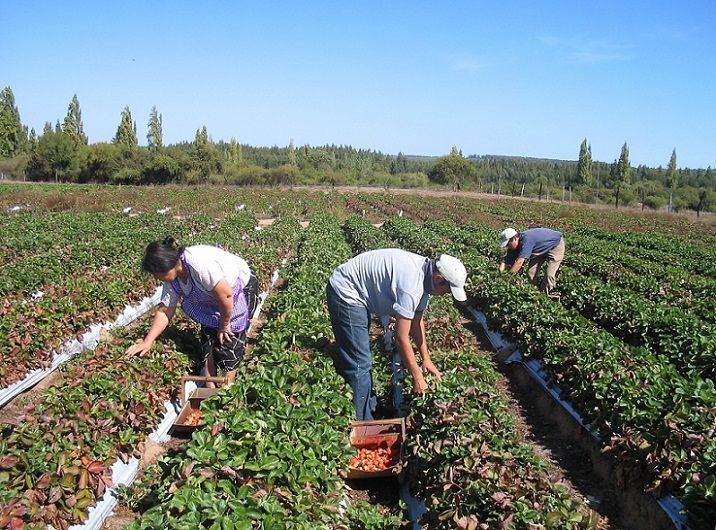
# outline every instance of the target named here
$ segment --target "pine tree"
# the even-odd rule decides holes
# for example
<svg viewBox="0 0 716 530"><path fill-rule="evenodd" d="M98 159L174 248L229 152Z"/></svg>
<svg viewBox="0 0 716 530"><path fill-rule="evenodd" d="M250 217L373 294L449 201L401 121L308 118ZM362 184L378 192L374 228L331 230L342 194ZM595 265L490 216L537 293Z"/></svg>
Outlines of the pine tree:
<svg viewBox="0 0 716 530"><path fill-rule="evenodd" d="M587 140L585 137L580 147L579 159L577 166L577 182L585 185L591 187L594 185L594 181L592 171L592 160L591 145L587 145Z"/></svg>
<svg viewBox="0 0 716 530"><path fill-rule="evenodd" d="M148 148L151 150L157 150L163 146L162 115L157 112L156 106L153 105L148 125L148 132L147 136Z"/></svg>
<svg viewBox="0 0 716 530"><path fill-rule="evenodd" d="M77 96L75 93L68 107L68 111L63 124L63 132L72 139L73 143L77 147L88 144L88 139L83 130L83 125L81 115L81 110Z"/></svg>
<svg viewBox="0 0 716 530"><path fill-rule="evenodd" d="M129 107L125 107L121 114L121 120L114 138L113 143L126 148L131 149L138 147L138 142L136 132L136 122L133 122Z"/></svg>
<svg viewBox="0 0 716 530"><path fill-rule="evenodd" d="M27 142L27 133L26 129L21 122L19 112L15 104L15 100L14 95L10 87L6 86L0 93L0 158L10 158L19 154L26 150Z"/></svg>

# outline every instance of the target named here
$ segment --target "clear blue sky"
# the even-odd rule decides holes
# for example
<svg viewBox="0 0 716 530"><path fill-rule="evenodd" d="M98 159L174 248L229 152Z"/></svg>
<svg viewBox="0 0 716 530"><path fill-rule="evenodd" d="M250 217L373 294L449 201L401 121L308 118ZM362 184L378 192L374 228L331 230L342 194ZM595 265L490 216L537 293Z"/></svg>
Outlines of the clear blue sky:
<svg viewBox="0 0 716 530"><path fill-rule="evenodd" d="M191 141L204 124L214 141L232 139L259 146L343 144L395 154L444 155L455 145L466 155L500 154L576 160L582 139L588 138L595 160L614 161L626 140L633 165L666 166L675 147L679 167L716 167L716 0L582 1L336 1L72 1L0 0L0 85L12 87L23 123L40 133L45 122L61 121L74 94L79 98L85 131L91 142L112 141L124 106L130 107L141 145L146 143L147 122L153 104L163 116L164 143Z"/></svg>

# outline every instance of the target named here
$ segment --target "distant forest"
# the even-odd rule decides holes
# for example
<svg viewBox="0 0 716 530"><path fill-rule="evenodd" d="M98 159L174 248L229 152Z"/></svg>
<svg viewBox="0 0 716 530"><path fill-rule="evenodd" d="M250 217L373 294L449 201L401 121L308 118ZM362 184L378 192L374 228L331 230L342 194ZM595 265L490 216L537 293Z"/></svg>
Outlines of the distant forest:
<svg viewBox="0 0 716 530"><path fill-rule="evenodd" d="M667 167L631 166L627 142L612 162L592 161L590 145L586 138L574 149L579 158L573 161L485 155L465 155L455 145L449 154L439 157L412 156L401 153L394 155L342 145L294 146L292 141L285 147L255 147L235 141L213 141L205 127L198 129L193 141L169 145L163 143L162 115L153 107L147 122L146 146L139 146L136 122L127 106L121 113L117 131L112 141L90 144L84 132L79 101L76 95L70 101L65 119L46 123L40 134L23 124L11 88L6 86L0 93L0 179L92 183L157 185L171 183L252 186L304 185L355 186L378 186L386 188L441 188L458 192L466 190L547 200L564 200L674 211L690 209L699 213L716 211L716 176L711 168L701 169L678 168L676 150L672 151Z"/></svg>

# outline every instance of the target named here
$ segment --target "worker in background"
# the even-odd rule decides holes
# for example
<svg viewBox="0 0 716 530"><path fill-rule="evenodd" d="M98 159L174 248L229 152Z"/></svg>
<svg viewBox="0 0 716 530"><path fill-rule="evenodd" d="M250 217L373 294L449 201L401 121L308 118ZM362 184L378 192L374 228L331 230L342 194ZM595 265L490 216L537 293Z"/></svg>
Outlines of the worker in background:
<svg viewBox="0 0 716 530"><path fill-rule="evenodd" d="M507 228L500 233L500 247L507 248L507 252L499 267L499 271L516 273L520 271L526 261L528 261L528 276L531 282L547 294L550 295L556 284L556 275L564 257L565 245L563 234L558 231L547 228L532 228L519 233L514 228ZM540 269L546 264L544 277L539 279Z"/></svg>
<svg viewBox="0 0 716 530"><path fill-rule="evenodd" d="M164 282L159 306L156 312L150 329L143 340L127 349L127 355L142 354L150 349L155 341L166 328L173 317L177 304L181 299L181 307L190 318L201 324L200 339L202 346L205 375L216 376L218 367L224 372L229 384L233 382L237 368L243 358L247 329L258 302L258 282L255 275L245 260L218 247L207 245L179 247L173 238L168 237L163 240L154 241L147 246L142 263L143 270L153 275L156 279Z"/></svg>
<svg viewBox="0 0 716 530"><path fill-rule="evenodd" d="M337 347L334 364L337 371L352 388L357 420L371 420L377 404L372 381L372 356L369 341L370 314L378 316L393 316L395 320L395 344L405 368L412 378L414 392L423 393L427 388L424 373L431 373L440 381L441 374L432 361L426 341L423 317L430 295L442 295L451 292L455 299L462 302L466 300L465 285L467 274L464 266L457 258L444 254L434 259L398 249L380 249L362 253L339 266L332 274L327 285L327 303ZM411 337L422 359L422 369L419 365L411 341Z"/></svg>

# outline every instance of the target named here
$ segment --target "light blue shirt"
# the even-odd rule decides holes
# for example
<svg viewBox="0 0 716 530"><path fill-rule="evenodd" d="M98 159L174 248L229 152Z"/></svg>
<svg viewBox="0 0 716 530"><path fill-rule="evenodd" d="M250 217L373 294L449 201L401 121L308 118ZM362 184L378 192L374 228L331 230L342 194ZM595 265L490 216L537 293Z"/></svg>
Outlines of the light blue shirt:
<svg viewBox="0 0 716 530"><path fill-rule="evenodd" d="M416 312L425 311L430 296L424 286L426 263L429 258L399 249L380 249L362 253L338 267L331 276L329 281L338 296L348 304L364 305L370 313L378 316L397 315L413 320Z"/></svg>

